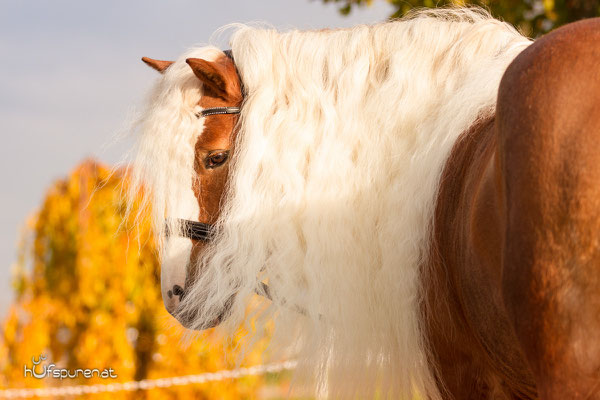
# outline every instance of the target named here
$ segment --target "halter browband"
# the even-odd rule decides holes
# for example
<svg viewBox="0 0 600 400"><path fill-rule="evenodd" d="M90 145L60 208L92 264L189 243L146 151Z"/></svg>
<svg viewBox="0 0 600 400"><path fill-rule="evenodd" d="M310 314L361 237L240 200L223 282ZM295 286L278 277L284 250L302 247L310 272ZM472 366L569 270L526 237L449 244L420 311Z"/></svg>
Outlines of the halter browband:
<svg viewBox="0 0 600 400"><path fill-rule="evenodd" d="M203 117L214 115L229 114L238 114L242 111L240 107L215 107L211 108L207 108L195 114L198 118Z"/></svg>
<svg viewBox="0 0 600 400"><path fill-rule="evenodd" d="M238 114L242 111L240 107L215 107L209 108L203 110L195 114L199 118L213 115L234 114ZM233 56L231 50L224 50L224 54L233 61Z"/></svg>

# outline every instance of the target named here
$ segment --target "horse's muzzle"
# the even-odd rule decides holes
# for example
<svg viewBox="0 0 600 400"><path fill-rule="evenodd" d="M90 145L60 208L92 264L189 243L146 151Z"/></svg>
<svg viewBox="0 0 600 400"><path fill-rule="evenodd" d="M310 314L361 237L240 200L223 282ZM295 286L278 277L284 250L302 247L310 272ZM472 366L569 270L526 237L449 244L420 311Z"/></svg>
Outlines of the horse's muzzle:
<svg viewBox="0 0 600 400"><path fill-rule="evenodd" d="M235 297L235 295L227 300L218 314L215 318L200 320L200 316L198 310L189 309L182 310L180 305L174 312L170 312L177 320L181 325L187 329L196 330L200 331L216 327L228 317ZM185 297L185 290L183 295Z"/></svg>

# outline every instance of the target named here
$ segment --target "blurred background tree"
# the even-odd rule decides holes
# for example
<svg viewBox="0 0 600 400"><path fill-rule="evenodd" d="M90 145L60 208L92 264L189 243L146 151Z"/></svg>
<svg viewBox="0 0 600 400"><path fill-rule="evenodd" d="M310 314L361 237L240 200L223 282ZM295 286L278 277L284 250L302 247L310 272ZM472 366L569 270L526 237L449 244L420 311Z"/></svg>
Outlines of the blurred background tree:
<svg viewBox="0 0 600 400"><path fill-rule="evenodd" d="M411 9L421 7L440 7L452 5L462 6L467 5L473 5L480 6L489 10L493 16L510 23L519 28L522 33L532 37L536 37L564 24L586 18L600 16L600 0L434 0L384 0L393 5L395 9L390 18L401 17ZM350 13L355 6L368 6L375 0L321 0L325 3L335 2L340 4L340 12L346 15Z"/></svg>
<svg viewBox="0 0 600 400"><path fill-rule="evenodd" d="M185 341L185 331L164 309L160 293L159 263L156 257L148 214L135 219L135 214L127 219L121 192L126 189L127 181L122 175L92 161L88 161L78 166L67 179L57 182L49 191L39 212L30 221L23 237L14 285L17 299L10 309L0 337L0 388L26 388L115 382L110 379L36 379L23 376L23 365L31 366L30 358L44 354L59 368L113 368L118 376L117 382L187 375L235 368L240 340L225 342L213 337L210 331ZM92 398L203 399L233 399L256 398L264 383L264 377L246 377L241 379L187 386L179 386L136 393L123 392L98 394ZM244 364L259 364L264 342L244 356Z"/></svg>

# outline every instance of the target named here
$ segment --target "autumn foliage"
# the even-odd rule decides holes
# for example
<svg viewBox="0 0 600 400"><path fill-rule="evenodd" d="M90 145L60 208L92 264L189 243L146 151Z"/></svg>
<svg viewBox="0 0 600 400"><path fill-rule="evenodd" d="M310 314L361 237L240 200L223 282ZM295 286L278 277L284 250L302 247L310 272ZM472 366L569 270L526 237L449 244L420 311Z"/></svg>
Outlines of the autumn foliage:
<svg viewBox="0 0 600 400"><path fill-rule="evenodd" d="M489 10L493 16L512 24L526 35L534 37L539 36L565 24L587 18L600 16L600 0L540 0L536 1L528 0L385 0L394 8L390 18L397 18L403 16L412 9L425 7L429 8L436 7L459 6L477 6ZM321 0L325 3L332 2L340 4L339 11L344 15L349 14L353 8L372 4L374 0Z"/></svg>
<svg viewBox="0 0 600 400"><path fill-rule="evenodd" d="M111 174L110 169L89 160L79 166L67 179L56 183L49 191L39 212L32 218L24 235L15 281L16 299L4 324L0 345L0 388L21 388L108 383L106 379L36 379L23 376L24 364L31 366L31 358L44 354L60 368L113 368L118 375L116 382L177 376L236 368L237 341L223 343L208 332L186 341L184 331L164 309L160 294L159 266L153 245L148 216L126 218L124 202L121 195L128 182L119 173ZM198 385L178 386L135 393L123 392L93 395L94 399L146 398L151 399L214 398L225 399L254 398L263 383L263 377L248 377ZM259 364L259 348L244 357L243 364Z"/></svg>

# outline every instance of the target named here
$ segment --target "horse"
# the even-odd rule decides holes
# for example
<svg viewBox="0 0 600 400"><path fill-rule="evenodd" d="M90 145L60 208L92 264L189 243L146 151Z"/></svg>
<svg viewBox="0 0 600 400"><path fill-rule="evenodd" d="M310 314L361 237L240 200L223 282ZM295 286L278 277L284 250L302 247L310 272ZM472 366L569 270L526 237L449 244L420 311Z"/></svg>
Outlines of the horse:
<svg viewBox="0 0 600 400"><path fill-rule="evenodd" d="M274 347L299 358L299 373L319 396L360 398L495 399L600 399L600 242L600 153L598 149L600 89L600 19L591 19L567 25L533 42L478 8L419 11L397 21L333 30L284 32L240 25L231 36L231 52L211 47L193 48L176 61L142 60L161 74L142 119L132 182L132 199L143 189L145 204L151 206L162 263L161 282L164 306L183 325L196 331L216 327L226 333L243 323L257 337L272 323Z"/></svg>

